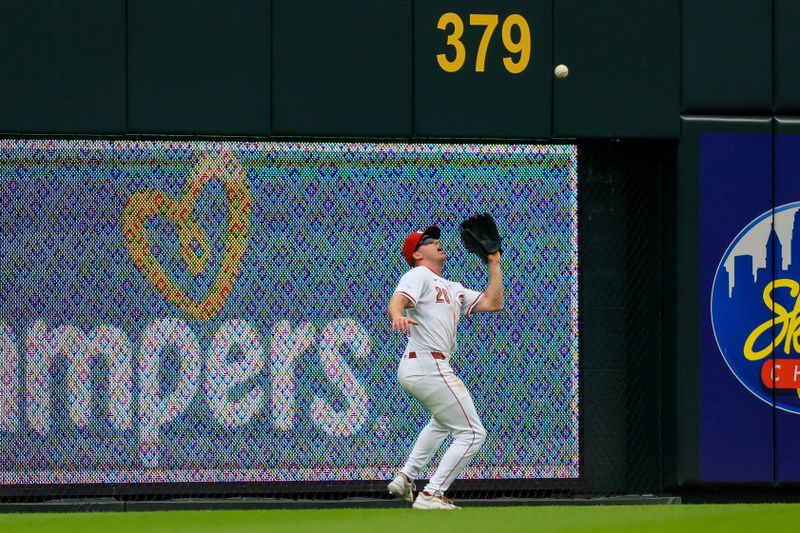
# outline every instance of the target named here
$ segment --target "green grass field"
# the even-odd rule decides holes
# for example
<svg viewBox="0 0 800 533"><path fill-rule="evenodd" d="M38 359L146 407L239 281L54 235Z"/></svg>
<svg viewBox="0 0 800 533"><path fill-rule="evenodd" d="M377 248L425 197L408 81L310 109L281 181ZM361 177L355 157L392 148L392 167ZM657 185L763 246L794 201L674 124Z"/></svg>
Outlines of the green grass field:
<svg viewBox="0 0 800 533"><path fill-rule="evenodd" d="M0 514L0 531L19 533L33 532L138 533L173 532L200 533L229 533L266 531L305 532L311 531L353 533L466 532L579 531L606 532L674 532L781 531L796 530L800 522L800 504L739 504L729 505L589 506L474 507L452 512L423 512L400 509L277 510L257 511L167 511L163 512Z"/></svg>

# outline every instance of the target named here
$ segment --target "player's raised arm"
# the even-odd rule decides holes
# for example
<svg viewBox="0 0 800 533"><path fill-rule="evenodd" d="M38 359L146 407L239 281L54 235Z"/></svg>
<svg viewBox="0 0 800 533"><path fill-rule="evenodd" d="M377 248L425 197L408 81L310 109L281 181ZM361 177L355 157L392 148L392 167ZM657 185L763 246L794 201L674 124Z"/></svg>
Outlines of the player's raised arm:
<svg viewBox="0 0 800 533"><path fill-rule="evenodd" d="M410 331L410 325L418 325L417 321L405 316L404 310L409 307L414 307L413 302L406 296L399 292L395 292L391 298L388 307L388 315L391 320L391 330L396 330L407 335Z"/></svg>
<svg viewBox="0 0 800 533"><path fill-rule="evenodd" d="M495 312L503 310L504 302L504 290L500 260L501 256L500 251L487 255L488 277L488 283L483 295L478 301L471 312Z"/></svg>

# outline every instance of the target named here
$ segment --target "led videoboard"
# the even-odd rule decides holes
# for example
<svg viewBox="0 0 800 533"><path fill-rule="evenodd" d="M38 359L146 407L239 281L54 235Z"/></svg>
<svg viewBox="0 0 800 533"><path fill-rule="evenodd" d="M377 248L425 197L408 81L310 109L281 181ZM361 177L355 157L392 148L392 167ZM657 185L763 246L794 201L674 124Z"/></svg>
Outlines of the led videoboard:
<svg viewBox="0 0 800 533"><path fill-rule="evenodd" d="M492 212L504 238L505 312L468 317L459 324L459 347L452 364L471 391L489 437L464 474L468 478L575 478L579 475L577 192L576 147L558 146L0 140L0 483L9 484L386 480L401 466L428 415L395 381L404 338L389 331L386 304L406 266L399 252L408 232L437 223L448 255L444 275L480 291L486 284L485 266L461 247L457 225L473 213Z"/></svg>

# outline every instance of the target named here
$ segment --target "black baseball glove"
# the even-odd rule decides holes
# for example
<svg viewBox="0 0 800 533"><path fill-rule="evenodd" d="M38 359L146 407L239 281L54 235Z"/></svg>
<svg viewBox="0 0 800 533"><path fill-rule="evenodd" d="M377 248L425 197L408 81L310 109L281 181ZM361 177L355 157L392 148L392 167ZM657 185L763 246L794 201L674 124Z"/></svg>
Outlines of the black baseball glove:
<svg viewBox="0 0 800 533"><path fill-rule="evenodd" d="M502 252L501 244L501 240L494 220L490 214L486 213L473 216L461 223L460 228L460 235L465 247L468 251L477 255L486 263L488 263L487 255L497 252Z"/></svg>

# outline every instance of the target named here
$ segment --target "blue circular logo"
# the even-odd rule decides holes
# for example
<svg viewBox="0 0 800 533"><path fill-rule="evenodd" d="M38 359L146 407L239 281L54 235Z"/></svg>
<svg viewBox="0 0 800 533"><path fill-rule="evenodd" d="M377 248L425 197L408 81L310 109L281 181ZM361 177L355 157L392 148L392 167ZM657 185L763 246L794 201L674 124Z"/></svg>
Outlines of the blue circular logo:
<svg viewBox="0 0 800 533"><path fill-rule="evenodd" d="M800 414L800 202L794 202L763 213L744 228L729 245L716 271L711 296L711 317L716 342L729 368L740 382L758 398L772 406L774 396L775 406L785 411Z"/></svg>

